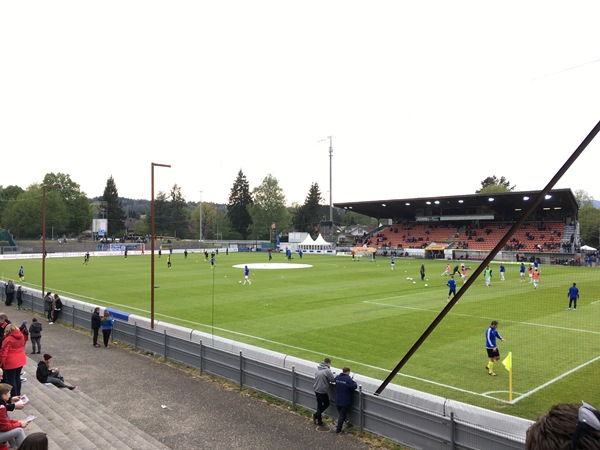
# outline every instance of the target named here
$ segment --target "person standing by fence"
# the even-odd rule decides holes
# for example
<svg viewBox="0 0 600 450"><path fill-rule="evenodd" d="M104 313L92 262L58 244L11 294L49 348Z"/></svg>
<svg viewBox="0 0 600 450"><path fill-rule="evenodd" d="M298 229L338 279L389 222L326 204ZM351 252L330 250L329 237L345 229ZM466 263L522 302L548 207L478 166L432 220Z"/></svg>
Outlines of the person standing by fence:
<svg viewBox="0 0 600 450"><path fill-rule="evenodd" d="M58 294L54 294L53 303L53 318L52 322L55 323L58 321L63 305L61 300Z"/></svg>
<svg viewBox="0 0 600 450"><path fill-rule="evenodd" d="M105 311L103 316L101 320L101 327L103 335L103 341L105 349L109 348L109 341L110 337L114 324L114 320L110 315L108 311Z"/></svg>
<svg viewBox="0 0 600 450"><path fill-rule="evenodd" d="M91 317L91 327L93 334L93 347L99 348L100 346L98 343L99 329L100 331L101 326L100 307L95 307Z"/></svg>
<svg viewBox="0 0 600 450"><path fill-rule="evenodd" d="M47 321L50 323L52 322L53 308L53 301L52 294L51 292L47 292L44 298L44 313L45 311L47 317Z"/></svg>
<svg viewBox="0 0 600 450"><path fill-rule="evenodd" d="M319 425L323 425L322 417L322 413L330 406L329 391L331 384L336 381L330 368L331 361L329 358L325 358L323 362L319 364L316 370L314 378L314 390L317 402L317 407L316 411L313 415L313 423Z"/></svg>
<svg viewBox="0 0 600 450"><path fill-rule="evenodd" d="M336 405L339 416L335 433L340 434L347 417L348 412L351 406L353 391L357 389L357 384L350 375L350 367L344 367L341 374L340 374L335 378L336 386Z"/></svg>

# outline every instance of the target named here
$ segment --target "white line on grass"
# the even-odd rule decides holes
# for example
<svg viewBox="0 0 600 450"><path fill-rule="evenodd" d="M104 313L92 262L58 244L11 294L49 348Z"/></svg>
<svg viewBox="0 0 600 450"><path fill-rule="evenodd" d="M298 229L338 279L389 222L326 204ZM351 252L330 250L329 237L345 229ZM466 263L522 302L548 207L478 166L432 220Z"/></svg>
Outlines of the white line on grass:
<svg viewBox="0 0 600 450"><path fill-rule="evenodd" d="M283 343L255 336L205 324L194 322L177 317L161 314L156 315L169 319L173 319L193 325L199 326L210 329L212 328L221 331L269 343L318 355L322 355L322 352ZM500 399L486 393L479 393L421 378L401 373L399 373L400 376L445 388L477 396L488 398L505 403L510 403L509 401ZM546 387L593 362L599 360L600 356L575 368L513 400L513 404ZM552 328L581 332L600 334L599 332L546 325L524 322L505 320L507 322ZM429 309L397 305L393 305L366 300L362 302L376 305L397 308L434 312L434 310ZM331 355L333 358L366 367L386 373L390 370L370 365L357 361ZM120 307L124 307L142 312L149 313L146 309L137 308L127 305L102 300L102 302L111 304ZM89 300L97 300L94 298L62 291L67 295L72 295ZM482 317L459 313L452 313L458 315L469 317L480 318ZM379 299L382 300L390 300L399 298L400 296Z"/></svg>
<svg viewBox="0 0 600 450"><path fill-rule="evenodd" d="M528 322L524 322L513 320L505 319L501 320L506 323L511 323L534 326L575 332L594 334L600 335L600 331L587 330L543 324ZM383 306L394 308L408 309L412 310L416 310L435 313L437 310L400 305L395 305L365 300L364 303L366 303ZM482 317L461 313L452 313L449 314L455 315L486 320L489 319L486 317Z"/></svg>
<svg viewBox="0 0 600 450"><path fill-rule="evenodd" d="M521 400L548 386L573 373L586 366L599 360L600 360L600 356L595 358L570 370L551 380L528 392L513 400L513 403L516 403Z"/></svg>
<svg viewBox="0 0 600 450"><path fill-rule="evenodd" d="M572 369L530 391L520 396L513 400L512 404L516 403L521 400L567 376L600 359L600 356L595 358ZM568 331L587 333L596 334L600 334L598 331L585 330L563 327L526 322L515 321L511 320L504 320L507 322L549 328L558 329ZM432 311L428 309L411 307L399 305L393 305L369 301L363 301L366 303L391 307L425 311L430 312ZM422 381L465 392L469 392L461 389L432 382L425 380L420 380ZM480 317L459 313L452 313L456 315L479 318ZM494 398L484 393L482 394L473 394L476 395L481 395L485 397ZM503 400L499 400L507 403L511 403Z"/></svg>

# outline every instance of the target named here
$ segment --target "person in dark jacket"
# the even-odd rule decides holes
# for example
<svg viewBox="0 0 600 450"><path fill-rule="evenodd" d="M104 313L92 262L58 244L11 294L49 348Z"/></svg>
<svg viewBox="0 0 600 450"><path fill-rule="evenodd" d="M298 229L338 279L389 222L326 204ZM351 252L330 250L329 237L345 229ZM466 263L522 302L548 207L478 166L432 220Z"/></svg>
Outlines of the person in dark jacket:
<svg viewBox="0 0 600 450"><path fill-rule="evenodd" d="M335 379L330 368L331 361L329 358L325 358L323 362L317 367L314 378L314 390L317 402L317 407L316 411L313 415L313 424L323 425L322 418L322 413L330 406L329 392L330 386L334 383Z"/></svg>
<svg viewBox="0 0 600 450"><path fill-rule="evenodd" d="M6 296L5 303L6 306L11 306L12 303L14 299L15 290L15 286L13 280L8 280L8 281L5 285L5 292Z"/></svg>
<svg viewBox="0 0 600 450"><path fill-rule="evenodd" d="M52 322L53 308L53 299L52 294L51 292L47 292L45 297L44 298L44 312L46 313L47 319L48 322Z"/></svg>
<svg viewBox="0 0 600 450"><path fill-rule="evenodd" d="M101 323L100 308L96 307L93 312L91 318L91 328L93 332L93 346L97 348L101 346L98 344L99 331L101 327Z"/></svg>
<svg viewBox="0 0 600 450"><path fill-rule="evenodd" d="M67 388L71 390L77 388L64 382L64 378L60 375L59 371L54 369L50 369L50 362L53 357L49 354L43 354L43 360L39 361L38 366L36 372L36 377L39 382L44 384L49 383L53 384L58 387L63 388Z"/></svg>
<svg viewBox="0 0 600 450"><path fill-rule="evenodd" d="M41 340L42 324L34 317L32 319L32 323L29 328L29 336L31 341L32 347L32 354L39 354L41 351ZM36 350L37 347L37 352Z"/></svg>
<svg viewBox="0 0 600 450"><path fill-rule="evenodd" d="M17 305L17 310L20 310L23 303L23 295L26 291L22 289L22 286L18 286L16 293Z"/></svg>
<svg viewBox="0 0 600 450"><path fill-rule="evenodd" d="M61 311L63 307L62 301L59 296L58 294L54 294L53 299L53 317L52 322L56 323L58 321Z"/></svg>
<svg viewBox="0 0 600 450"><path fill-rule="evenodd" d="M351 406L353 391L357 389L357 384L350 376L350 367L344 367L341 374L340 374L335 378L336 388L336 404L339 416L336 431L337 434L341 433L343 425L346 420L348 412Z"/></svg>

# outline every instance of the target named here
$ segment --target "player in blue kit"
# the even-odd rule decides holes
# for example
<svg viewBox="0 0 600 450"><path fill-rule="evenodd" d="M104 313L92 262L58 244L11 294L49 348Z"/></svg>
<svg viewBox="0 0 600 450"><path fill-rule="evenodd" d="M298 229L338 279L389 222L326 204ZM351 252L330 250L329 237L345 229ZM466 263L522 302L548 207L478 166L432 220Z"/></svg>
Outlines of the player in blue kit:
<svg viewBox="0 0 600 450"><path fill-rule="evenodd" d="M524 263L522 263L519 270L520 274L520 282L523 282L525 279L525 267Z"/></svg>
<svg viewBox="0 0 600 450"><path fill-rule="evenodd" d="M449 287L449 291L447 300L449 303L451 296L456 296L456 282L453 275L451 275L449 281L448 279L447 286Z"/></svg>
<svg viewBox="0 0 600 450"><path fill-rule="evenodd" d="M573 283L573 286L569 288L568 295L569 301L569 305L566 310L571 310L571 306L573 306L573 311L576 311L577 305L577 300L579 297L579 290L576 286L576 283Z"/></svg>
<svg viewBox="0 0 600 450"><path fill-rule="evenodd" d="M498 322L494 320L488 328L485 333L486 337L486 348L489 359L489 361L486 367L490 376L496 376L496 373L494 373L493 368L494 362L500 360L500 356L495 339L499 339L504 342L506 340L497 332Z"/></svg>
<svg viewBox="0 0 600 450"><path fill-rule="evenodd" d="M243 284L244 286L247 282L250 286L252 284L249 277L250 270L246 264L244 271L244 280Z"/></svg>

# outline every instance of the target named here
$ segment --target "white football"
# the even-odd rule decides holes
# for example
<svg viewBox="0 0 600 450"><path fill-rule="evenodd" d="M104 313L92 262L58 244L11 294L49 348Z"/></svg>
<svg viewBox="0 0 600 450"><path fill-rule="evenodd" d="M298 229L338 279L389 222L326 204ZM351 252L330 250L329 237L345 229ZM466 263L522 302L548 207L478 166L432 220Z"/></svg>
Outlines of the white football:
<svg viewBox="0 0 600 450"><path fill-rule="evenodd" d="M416 284L416 281L413 281L413 284Z"/></svg>
<svg viewBox="0 0 600 450"><path fill-rule="evenodd" d="M425 287L428 287L428 284L425 284Z"/></svg>
<svg viewBox="0 0 600 450"><path fill-rule="evenodd" d="M241 284L242 282L240 279L239 283Z"/></svg>

